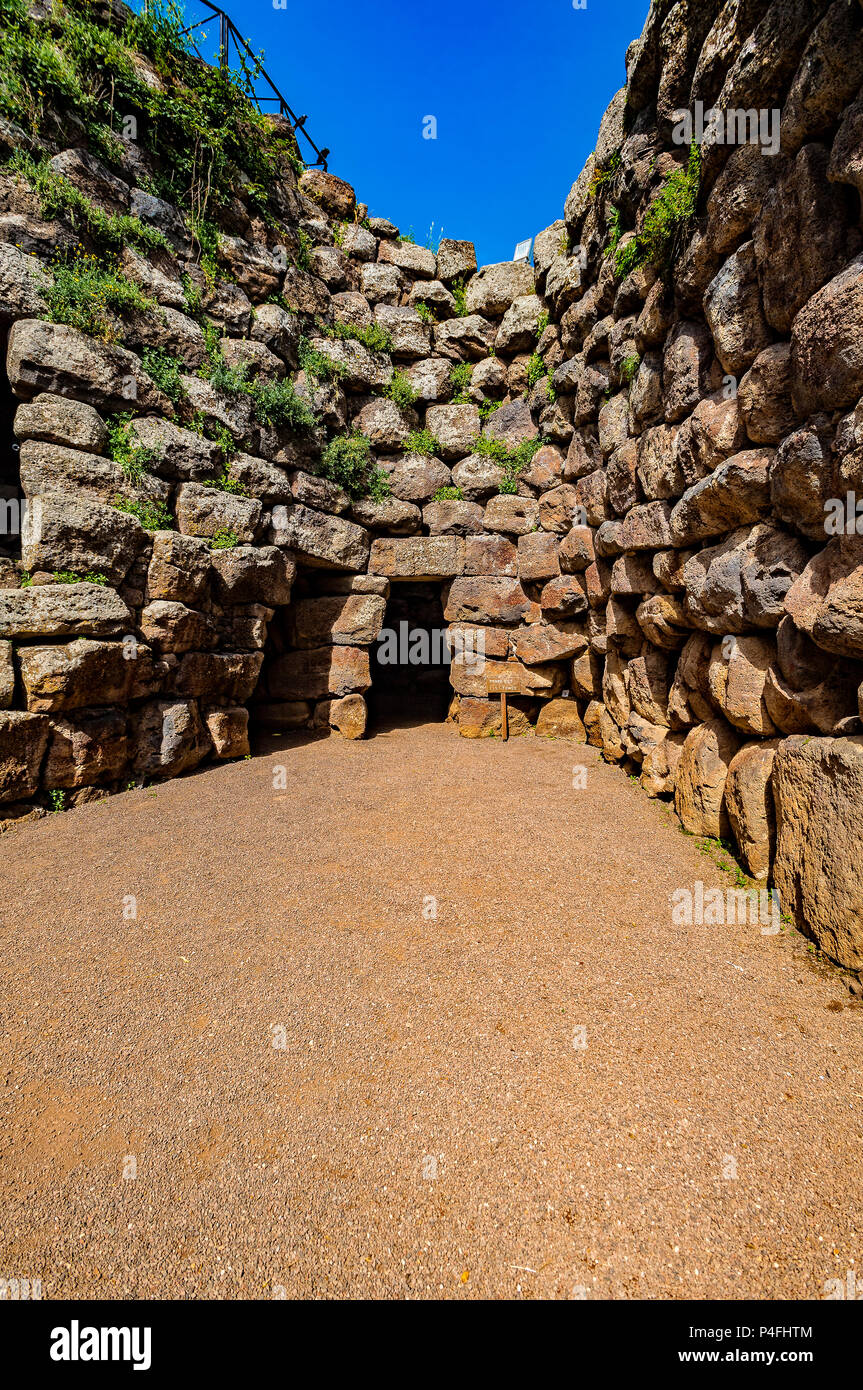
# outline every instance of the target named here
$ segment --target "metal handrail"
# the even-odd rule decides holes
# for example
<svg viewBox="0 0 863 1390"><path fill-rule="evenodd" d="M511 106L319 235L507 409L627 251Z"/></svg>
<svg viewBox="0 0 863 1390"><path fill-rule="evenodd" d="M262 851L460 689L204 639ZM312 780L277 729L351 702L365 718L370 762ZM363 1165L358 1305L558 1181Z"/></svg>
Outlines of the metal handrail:
<svg viewBox="0 0 863 1390"><path fill-rule="evenodd" d="M305 130L306 115L297 117L284 96L276 85L226 12L208 0L198 0L213 13L182 31L186 35L219 19L220 66L225 70L230 67L229 48L232 38L238 53L248 55L254 66L255 73L263 78L271 89L272 95L261 95L253 90L249 94L260 111L263 103L278 102L279 114L290 121L294 136L301 135L317 157L314 161L303 159L307 168L320 167L326 172L330 153L328 148L320 149Z"/></svg>

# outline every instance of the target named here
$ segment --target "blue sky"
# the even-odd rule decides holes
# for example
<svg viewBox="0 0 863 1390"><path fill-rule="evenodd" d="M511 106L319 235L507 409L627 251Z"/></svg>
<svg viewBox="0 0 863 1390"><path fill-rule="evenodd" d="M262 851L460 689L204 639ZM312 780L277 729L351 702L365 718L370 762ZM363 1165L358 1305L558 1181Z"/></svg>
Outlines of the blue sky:
<svg viewBox="0 0 863 1390"><path fill-rule="evenodd" d="M574 10L572 0L302 0L280 0L287 8L275 9L271 0L225 0L224 7L256 52L265 50L265 65L297 114L308 113L308 128L318 145L331 147L330 170L352 183L372 214L388 217L424 245L433 222L436 234L475 240L480 264L511 259L516 242L534 234L562 215L565 197L594 145L601 114L625 78L624 58L627 45L642 31L649 0L586 0L586 8ZM423 118L436 117L437 139L423 139ZM192 2L186 6L190 16L204 12Z"/></svg>

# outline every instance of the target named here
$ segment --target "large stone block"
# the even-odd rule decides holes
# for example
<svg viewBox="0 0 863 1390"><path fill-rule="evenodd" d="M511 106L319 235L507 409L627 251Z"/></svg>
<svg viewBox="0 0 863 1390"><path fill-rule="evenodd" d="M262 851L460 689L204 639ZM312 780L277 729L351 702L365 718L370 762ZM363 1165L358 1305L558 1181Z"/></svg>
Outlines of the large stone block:
<svg viewBox="0 0 863 1390"><path fill-rule="evenodd" d="M26 640L34 638L83 636L98 637L114 636L133 632L132 616L126 605L114 590L105 586L84 582L75 584L60 584L33 586L22 589L0 589L0 637Z"/></svg>
<svg viewBox="0 0 863 1390"><path fill-rule="evenodd" d="M213 552L211 558L212 569L215 577L216 591L221 602L233 605L262 604L268 607L276 607L287 604L290 600L293 581L296 573L296 565L292 557L277 546L238 546L231 549Z"/></svg>
<svg viewBox="0 0 863 1390"><path fill-rule="evenodd" d="M293 651L278 658L268 672L269 693L272 698L294 702L331 696L342 696L355 692L363 692L371 686L369 655L367 648L344 646L327 646L313 649Z"/></svg>
<svg viewBox="0 0 863 1390"><path fill-rule="evenodd" d="M724 801L725 784L732 759L739 749L741 741L724 719L714 719L691 730L685 741L676 776L675 791L675 809L685 829L693 834L720 839L726 832L728 821Z"/></svg>
<svg viewBox="0 0 863 1390"><path fill-rule="evenodd" d="M372 542L369 566L371 572L392 579L430 580L461 575L464 569L465 541L461 536L442 535L438 536L395 538L377 538Z"/></svg>
<svg viewBox="0 0 863 1390"><path fill-rule="evenodd" d="M771 780L774 757L779 744L775 739L758 743L744 745L731 761L726 786L726 807L739 852L751 876L760 881L768 879L775 842L775 818Z"/></svg>
<svg viewBox="0 0 863 1390"><path fill-rule="evenodd" d="M224 699L232 703L243 704L250 699L257 685L263 658L262 651L249 652L187 652L182 658L174 682L175 691L181 696Z"/></svg>
<svg viewBox="0 0 863 1390"><path fill-rule="evenodd" d="M273 508L270 535L273 544L298 552L310 565L355 571L365 569L369 554L370 536L366 529L341 517L326 515L301 505L287 507L277 506Z"/></svg>
<svg viewBox="0 0 863 1390"><path fill-rule="evenodd" d="M43 773L43 784L50 789L70 789L118 779L127 765L129 754L126 714L118 710L92 709L51 720L51 736Z"/></svg>
<svg viewBox="0 0 863 1390"><path fill-rule="evenodd" d="M81 574L93 572L104 574L109 584L116 586L124 580L134 560L146 544L146 533L135 518L114 508L68 494L50 494L30 502L22 530L22 566L29 571L70 571Z"/></svg>
<svg viewBox="0 0 863 1390"><path fill-rule="evenodd" d="M112 412L149 411L168 416L174 414L171 403L144 372L139 357L124 348L95 339L66 324L56 324L37 319L20 319L13 325L9 335L7 369L12 390L21 398L29 399L43 391L83 400L100 410Z"/></svg>
<svg viewBox="0 0 863 1390"><path fill-rule="evenodd" d="M83 707L126 703L130 700L157 693L161 689L167 669L155 662L148 648L141 643L107 642L80 638L67 644L29 646L19 649L19 663L28 709L37 713Z"/></svg>
<svg viewBox="0 0 863 1390"><path fill-rule="evenodd" d="M538 618L540 608L528 598L517 579L511 578L476 577L456 578L451 585L443 614L448 622L472 622L507 625Z"/></svg>
<svg viewBox="0 0 863 1390"><path fill-rule="evenodd" d="M344 596L333 596L302 599L296 604L292 612L294 644L301 648L315 648L329 642L338 645L366 646L375 641L381 629L386 606L385 598L372 594L351 594Z"/></svg>
<svg viewBox="0 0 863 1390"><path fill-rule="evenodd" d="M863 821L859 812L863 801L863 738L815 738L795 736L778 743L771 776L776 812L777 841L774 878L782 909L791 912L799 929L811 935L824 952L849 970L863 970L863 880L859 871L863 852Z"/></svg>
<svg viewBox="0 0 863 1390"><path fill-rule="evenodd" d="M232 532L240 542L250 543L254 538L261 518L262 506L261 501L195 483L185 483L177 490L176 511L179 530L184 535L213 538L221 531Z"/></svg>
<svg viewBox="0 0 863 1390"><path fill-rule="evenodd" d="M196 766L207 756L211 748L210 737L201 719L197 704L194 700L153 701L145 705L134 714L132 721L135 772L142 778L166 778L175 776Z"/></svg>
<svg viewBox="0 0 863 1390"><path fill-rule="evenodd" d="M49 721L44 715L7 710L0 713L0 804L32 796L38 788L40 768L47 744L50 726Z"/></svg>

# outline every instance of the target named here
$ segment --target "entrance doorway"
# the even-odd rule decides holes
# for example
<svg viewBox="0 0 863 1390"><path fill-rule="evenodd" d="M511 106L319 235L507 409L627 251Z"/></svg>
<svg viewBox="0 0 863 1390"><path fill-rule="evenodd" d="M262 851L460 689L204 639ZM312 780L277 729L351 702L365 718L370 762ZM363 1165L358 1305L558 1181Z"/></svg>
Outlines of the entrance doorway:
<svg viewBox="0 0 863 1390"><path fill-rule="evenodd" d="M368 705L368 732L372 734L395 728L445 720L452 696L445 640L447 628L443 613L441 590L437 583L398 583L392 585L380 637L370 650L371 687L366 696Z"/></svg>

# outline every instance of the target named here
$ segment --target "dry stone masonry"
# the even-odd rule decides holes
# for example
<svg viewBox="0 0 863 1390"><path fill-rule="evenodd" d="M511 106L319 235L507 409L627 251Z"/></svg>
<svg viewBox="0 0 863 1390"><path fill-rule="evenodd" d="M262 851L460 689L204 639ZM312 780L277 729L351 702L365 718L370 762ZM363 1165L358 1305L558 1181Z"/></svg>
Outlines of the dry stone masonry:
<svg viewBox="0 0 863 1390"><path fill-rule="evenodd" d="M26 501L19 550L10 534L0 572L0 813L6 826L66 795L66 804L247 752L249 716L270 730L334 728L350 739L364 735L373 650L396 585L438 584L451 631L485 644L485 668L453 663L451 723L466 738L500 731L500 700L486 693L489 669L508 660L521 693L511 699L511 731L586 740L639 778L648 796L670 799L686 831L733 840L751 877L779 889L783 909L841 965L863 969L863 526L856 500L863 497L863 5L857 0L654 0L643 33L626 54L627 81L602 118L596 149L567 197L563 218L535 236L534 262L478 266L471 242L445 240L432 252L368 212L343 180L282 158L264 210L239 177L206 247L190 211L157 196L159 159L133 139L96 147L84 124L58 119L37 137L6 118L0 125L0 292L18 471L6 478L7 508ZM92 226L73 197L47 204L19 156L23 149L92 207L143 228L120 249L120 275L138 294L108 314L111 332L83 331L58 306L58 254L95 253ZM171 91L163 69L142 51L134 60L147 82ZM96 12L119 35L129 15L118 3ZM703 139L690 144L696 110Z"/></svg>

